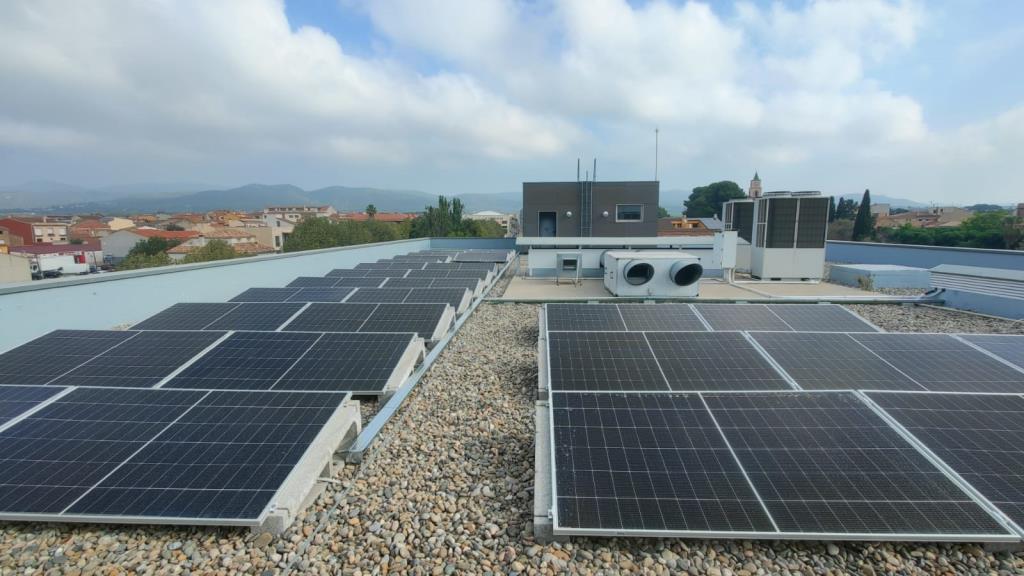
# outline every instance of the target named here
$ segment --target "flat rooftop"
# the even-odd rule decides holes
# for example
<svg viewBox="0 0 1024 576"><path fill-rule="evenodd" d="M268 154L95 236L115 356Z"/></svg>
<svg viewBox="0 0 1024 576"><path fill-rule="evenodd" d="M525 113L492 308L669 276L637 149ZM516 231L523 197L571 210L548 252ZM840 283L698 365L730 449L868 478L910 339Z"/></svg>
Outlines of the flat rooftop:
<svg viewBox="0 0 1024 576"><path fill-rule="evenodd" d="M814 283L795 283L741 282L730 284L718 279L701 279L698 299L753 299L802 297L813 298L866 298L883 297L884 294L826 282ZM562 279L556 284L555 278L531 278L518 276L512 279L501 298L522 301L532 301L541 302L555 300L592 300L598 298L615 298L605 288L602 279L582 279L578 285Z"/></svg>

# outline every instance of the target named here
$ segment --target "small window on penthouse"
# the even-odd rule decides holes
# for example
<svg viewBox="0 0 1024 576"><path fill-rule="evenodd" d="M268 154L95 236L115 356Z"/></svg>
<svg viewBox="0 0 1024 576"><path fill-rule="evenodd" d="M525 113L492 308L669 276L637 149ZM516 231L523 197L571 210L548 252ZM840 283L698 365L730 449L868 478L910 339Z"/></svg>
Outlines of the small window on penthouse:
<svg viewBox="0 0 1024 576"><path fill-rule="evenodd" d="M643 222L643 206L640 204L618 204L616 207L616 222Z"/></svg>

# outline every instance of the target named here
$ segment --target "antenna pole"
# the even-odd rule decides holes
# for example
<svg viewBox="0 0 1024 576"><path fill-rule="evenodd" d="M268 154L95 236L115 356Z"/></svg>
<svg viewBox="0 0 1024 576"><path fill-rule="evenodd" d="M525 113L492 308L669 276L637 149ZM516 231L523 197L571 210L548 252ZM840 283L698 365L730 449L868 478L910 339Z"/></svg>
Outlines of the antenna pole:
<svg viewBox="0 0 1024 576"><path fill-rule="evenodd" d="M581 181L580 180L580 158L578 158L577 161L577 182Z"/></svg>
<svg viewBox="0 0 1024 576"><path fill-rule="evenodd" d="M593 177L592 181L596 181L597 167L597 163L596 156L593 161Z"/></svg>
<svg viewBox="0 0 1024 576"><path fill-rule="evenodd" d="M659 130L657 127L655 130L655 161L654 180L658 182L658 159L659 151L658 153L659 137Z"/></svg>

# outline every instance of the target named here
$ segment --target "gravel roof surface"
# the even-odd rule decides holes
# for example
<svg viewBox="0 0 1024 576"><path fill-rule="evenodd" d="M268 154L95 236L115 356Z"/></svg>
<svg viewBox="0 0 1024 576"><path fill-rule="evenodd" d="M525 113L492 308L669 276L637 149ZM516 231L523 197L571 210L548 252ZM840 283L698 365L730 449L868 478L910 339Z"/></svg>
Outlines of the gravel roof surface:
<svg viewBox="0 0 1024 576"><path fill-rule="evenodd" d="M535 373L538 305L484 304L462 329L395 418L387 425L364 464L338 467L336 480L281 538L230 530L26 524L0 524L0 573L93 574L141 573L362 574L408 573L417 574L581 574L668 573L748 576L754 574L1008 574L1024 572L1024 554L991 553L976 545L941 545L719 541L667 539L577 539L565 544L537 545L532 538Z"/></svg>
<svg viewBox="0 0 1024 576"><path fill-rule="evenodd" d="M978 315L940 307L916 305L884 304L856 304L847 307L882 329L892 332L980 333L1011 334L1024 334L1024 322Z"/></svg>

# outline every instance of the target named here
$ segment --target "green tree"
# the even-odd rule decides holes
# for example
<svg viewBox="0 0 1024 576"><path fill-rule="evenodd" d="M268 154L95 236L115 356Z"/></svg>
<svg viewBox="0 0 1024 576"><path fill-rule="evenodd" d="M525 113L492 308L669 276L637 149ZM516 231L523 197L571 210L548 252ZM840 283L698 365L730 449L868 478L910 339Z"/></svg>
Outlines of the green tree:
<svg viewBox="0 0 1024 576"><path fill-rule="evenodd" d="M1002 232L1005 249L1013 250L1019 248L1024 240L1024 221L1020 218L1011 216L1007 216L1003 219L1002 228Z"/></svg>
<svg viewBox="0 0 1024 576"><path fill-rule="evenodd" d="M874 219L870 211L871 202L870 199L870 191L866 189L863 196L855 218L852 235L852 241L861 241L869 239L873 236L874 228Z"/></svg>
<svg viewBox="0 0 1024 576"><path fill-rule="evenodd" d="M837 220L844 220L846 219L853 220L858 210L858 204L851 199L840 198L839 202L836 208L834 219Z"/></svg>
<svg viewBox="0 0 1024 576"><path fill-rule="evenodd" d="M284 251L289 252L397 240L408 237L408 225L400 225L374 220L360 221L344 220L335 222L325 218L312 218L299 223L285 241Z"/></svg>
<svg viewBox="0 0 1024 576"><path fill-rule="evenodd" d="M834 196L829 196L828 222L830 223L834 221L836 217L836 205Z"/></svg>
<svg viewBox="0 0 1024 576"><path fill-rule="evenodd" d="M730 181L719 181L708 185L693 188L691 195L684 203L684 213L688 218L722 216L722 204L729 200L747 197L741 188L737 183Z"/></svg>
<svg viewBox="0 0 1024 576"><path fill-rule="evenodd" d="M671 215L669 211L665 208L661 206L658 206L658 218L667 218L671 217Z"/></svg>
<svg viewBox="0 0 1024 576"><path fill-rule="evenodd" d="M464 207L460 199L456 198L450 201L445 196L439 196L437 206L427 206L424 214L412 220L410 237L436 237L459 236L469 236L468 225L464 224L463 217Z"/></svg>
<svg viewBox="0 0 1024 576"><path fill-rule="evenodd" d="M127 256L131 256L137 254L148 256L153 256L162 253L166 253L166 251L180 244L180 241L167 239L159 237L151 237L144 240L137 242L133 248L129 252Z"/></svg>
<svg viewBox="0 0 1024 576"><path fill-rule="evenodd" d="M827 236L829 240L839 240L848 241L852 239L853 225L853 220L844 219L842 220L836 220L828 226L828 232Z"/></svg>
<svg viewBox="0 0 1024 576"><path fill-rule="evenodd" d="M169 257L165 252L159 252L155 254L147 254L140 252L130 253L117 265L117 270L127 270L165 266L170 265L173 263Z"/></svg>
<svg viewBox="0 0 1024 576"><path fill-rule="evenodd" d="M365 212L368 216L369 219L373 219L376 215L378 211L374 204L370 204L366 207Z"/></svg>
<svg viewBox="0 0 1024 576"><path fill-rule="evenodd" d="M212 261L230 259L234 258L236 254L234 250L228 243L221 240L210 240L206 245L192 250L185 256L181 263L185 264Z"/></svg>
<svg viewBox="0 0 1024 576"><path fill-rule="evenodd" d="M468 235L474 237L504 237L506 234L506 229L495 221L489 220L466 220Z"/></svg>
<svg viewBox="0 0 1024 576"><path fill-rule="evenodd" d="M283 250L287 252L327 248L336 246L336 235L331 221L325 218L309 218L296 225L292 232L285 240Z"/></svg>

